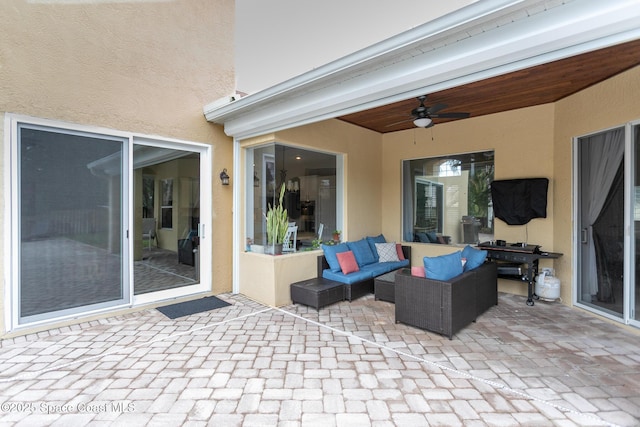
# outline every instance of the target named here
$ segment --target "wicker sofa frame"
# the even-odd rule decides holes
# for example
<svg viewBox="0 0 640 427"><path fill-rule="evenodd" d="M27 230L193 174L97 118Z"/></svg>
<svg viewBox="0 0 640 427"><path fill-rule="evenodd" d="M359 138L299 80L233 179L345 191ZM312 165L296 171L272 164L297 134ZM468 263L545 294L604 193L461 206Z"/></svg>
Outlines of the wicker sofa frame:
<svg viewBox="0 0 640 427"><path fill-rule="evenodd" d="M472 271L466 272L447 281L442 281L412 276L409 270L403 269L396 274L395 287L395 309L396 323L403 323L443 335L450 339L459 331L475 320L479 316L498 302L497 283L497 269L495 263L487 262Z"/></svg>
<svg viewBox="0 0 640 427"><path fill-rule="evenodd" d="M345 299L351 302L353 300L374 292L374 277L368 279L350 284L345 284L344 288L345 290ZM328 263L324 255L319 255L317 259L317 277L319 278L323 277L322 273L326 269L330 268ZM411 246L402 246L403 255L407 261L411 259Z"/></svg>

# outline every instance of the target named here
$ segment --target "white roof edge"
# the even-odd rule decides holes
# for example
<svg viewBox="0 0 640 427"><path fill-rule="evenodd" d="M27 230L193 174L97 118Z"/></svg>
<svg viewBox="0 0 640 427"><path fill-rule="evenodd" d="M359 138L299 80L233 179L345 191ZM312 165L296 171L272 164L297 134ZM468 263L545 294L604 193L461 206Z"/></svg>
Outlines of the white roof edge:
<svg viewBox="0 0 640 427"><path fill-rule="evenodd" d="M226 115L250 105L255 104L335 73L367 60L381 56L397 49L444 32L449 31L486 16L495 14L508 8L522 3L527 0L483 0L471 4L465 7L394 36L360 50L268 88L241 98L222 106L215 101L205 106L204 111L207 120L216 123L221 123Z"/></svg>
<svg viewBox="0 0 640 427"><path fill-rule="evenodd" d="M223 124L227 135L242 139L339 116L504 73L640 38L640 3L636 0L584 0L560 3L547 10L548 1L532 0L491 0L478 2L272 87L221 106L212 102L203 108L207 121ZM537 14L510 26L509 15L528 13L532 8ZM442 37L451 37L454 41L435 51L430 45ZM488 31L477 32L480 24L487 25ZM363 72L362 65L366 62L368 67Z"/></svg>

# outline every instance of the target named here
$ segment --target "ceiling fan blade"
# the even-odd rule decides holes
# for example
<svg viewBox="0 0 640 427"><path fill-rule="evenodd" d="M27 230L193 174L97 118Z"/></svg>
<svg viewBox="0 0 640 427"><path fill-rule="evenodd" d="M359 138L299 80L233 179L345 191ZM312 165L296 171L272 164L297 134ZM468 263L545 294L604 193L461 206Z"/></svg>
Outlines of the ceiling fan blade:
<svg viewBox="0 0 640 427"><path fill-rule="evenodd" d="M467 118L471 115L469 113L459 112L449 112L451 113L447 113L433 114L430 116L433 118Z"/></svg>
<svg viewBox="0 0 640 427"><path fill-rule="evenodd" d="M443 109L447 107L447 105L445 104L436 104L430 107L427 107L427 114L432 115Z"/></svg>
<svg viewBox="0 0 640 427"><path fill-rule="evenodd" d="M407 118L407 119L400 121L389 124L388 124L384 127L390 127L404 123L415 120L413 119L415 118Z"/></svg>

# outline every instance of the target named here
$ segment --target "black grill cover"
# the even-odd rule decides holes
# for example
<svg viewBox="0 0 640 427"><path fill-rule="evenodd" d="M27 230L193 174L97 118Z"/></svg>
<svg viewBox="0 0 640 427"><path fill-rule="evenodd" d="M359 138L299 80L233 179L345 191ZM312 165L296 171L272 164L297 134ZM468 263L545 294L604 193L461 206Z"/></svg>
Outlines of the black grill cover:
<svg viewBox="0 0 640 427"><path fill-rule="evenodd" d="M491 184L491 192L493 204L494 216L506 222L508 225L520 225L527 224L532 218L546 218L547 194L549 180L546 178L529 178L527 179L495 180Z"/></svg>

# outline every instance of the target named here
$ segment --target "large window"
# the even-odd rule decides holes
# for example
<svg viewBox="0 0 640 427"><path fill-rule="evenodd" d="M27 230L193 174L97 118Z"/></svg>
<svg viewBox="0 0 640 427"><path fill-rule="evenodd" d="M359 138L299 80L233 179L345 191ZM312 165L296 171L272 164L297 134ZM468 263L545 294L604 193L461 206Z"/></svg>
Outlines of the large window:
<svg viewBox="0 0 640 427"><path fill-rule="evenodd" d="M403 161L403 239L407 241L442 244L476 243L493 239L493 213L490 194L490 186L494 173L494 151L485 151L430 158L407 160Z"/></svg>
<svg viewBox="0 0 640 427"><path fill-rule="evenodd" d="M296 228L294 251L304 250L313 246L319 240L330 240L332 231L340 227L341 223L338 219L337 186L340 181L338 162L338 156L279 144L270 144L265 146L247 149L247 195L246 237L248 250L260 250L267 245L266 214L270 206L277 206L281 187L284 182L285 188L283 203L287 210L289 223Z"/></svg>

